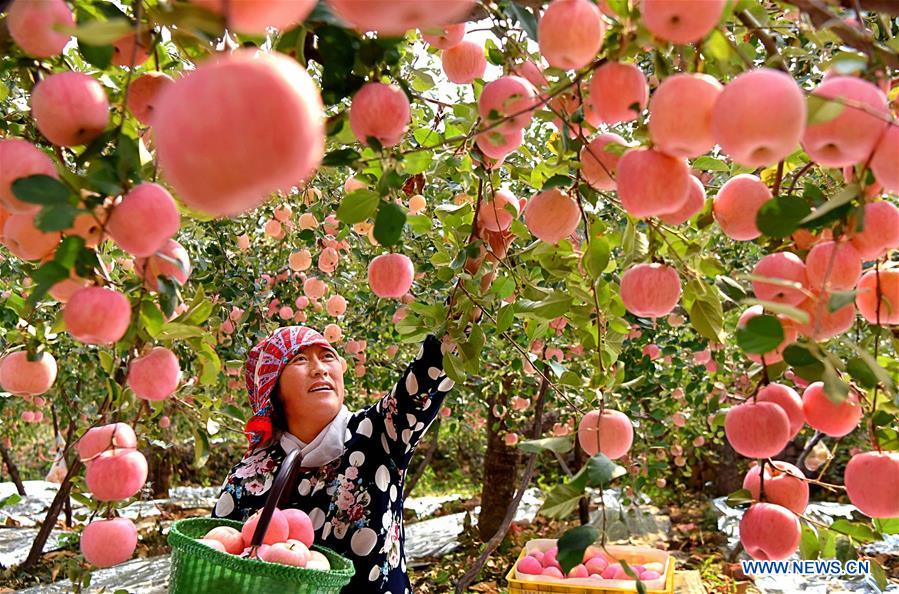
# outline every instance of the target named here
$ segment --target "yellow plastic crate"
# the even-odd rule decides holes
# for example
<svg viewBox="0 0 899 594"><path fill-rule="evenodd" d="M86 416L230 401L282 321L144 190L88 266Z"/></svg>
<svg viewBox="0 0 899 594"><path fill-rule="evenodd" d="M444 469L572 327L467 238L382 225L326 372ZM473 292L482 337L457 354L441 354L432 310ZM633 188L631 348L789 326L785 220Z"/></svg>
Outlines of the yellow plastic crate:
<svg viewBox="0 0 899 594"><path fill-rule="evenodd" d="M636 585L628 587L576 584L567 584L557 580L539 581L516 579L516 567L519 560L532 550L547 550L556 544L557 540L543 539L529 541L520 553L515 563L506 577L509 587L510 594L616 594L636 592ZM665 569L664 589L647 589L647 594L674 594L675 558L667 554ZM608 549L619 554L626 559L629 556L636 556L645 552L659 554L659 550L645 547L622 546L610 545Z"/></svg>

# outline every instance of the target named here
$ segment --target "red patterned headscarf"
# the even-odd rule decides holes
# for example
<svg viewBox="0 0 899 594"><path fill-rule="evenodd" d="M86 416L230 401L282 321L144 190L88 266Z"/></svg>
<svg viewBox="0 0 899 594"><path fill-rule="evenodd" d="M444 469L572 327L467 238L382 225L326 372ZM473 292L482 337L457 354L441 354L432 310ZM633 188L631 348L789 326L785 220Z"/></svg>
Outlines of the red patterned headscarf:
<svg viewBox="0 0 899 594"><path fill-rule="evenodd" d="M252 348L245 363L244 377L254 415L247 421L245 428L250 450L267 441L272 437L273 431L271 394L277 384L280 375L289 362L303 349L310 346L317 345L334 350L333 346L316 330L303 326L291 326L280 328Z"/></svg>

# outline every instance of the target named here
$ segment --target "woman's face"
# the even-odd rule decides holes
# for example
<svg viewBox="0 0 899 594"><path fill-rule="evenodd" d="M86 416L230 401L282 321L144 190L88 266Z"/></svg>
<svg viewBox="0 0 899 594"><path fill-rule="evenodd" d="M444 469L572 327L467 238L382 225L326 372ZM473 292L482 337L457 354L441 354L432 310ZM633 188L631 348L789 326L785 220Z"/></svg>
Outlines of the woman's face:
<svg viewBox="0 0 899 594"><path fill-rule="evenodd" d="M342 361L332 350L318 345L313 345L302 350L283 371L279 379L280 395L289 421L300 418L311 423L327 423L331 421L342 406L345 394Z"/></svg>

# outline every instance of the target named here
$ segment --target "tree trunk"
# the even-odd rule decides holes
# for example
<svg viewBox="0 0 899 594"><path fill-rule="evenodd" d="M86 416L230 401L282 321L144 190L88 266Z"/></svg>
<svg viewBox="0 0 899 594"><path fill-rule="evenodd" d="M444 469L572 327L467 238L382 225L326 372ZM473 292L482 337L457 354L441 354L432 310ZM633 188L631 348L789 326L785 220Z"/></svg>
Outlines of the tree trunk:
<svg viewBox="0 0 899 594"><path fill-rule="evenodd" d="M15 485L18 493L21 496L25 496L26 492L17 468L8 450L2 442L0 442L0 455L4 464L6 465L12 481Z"/></svg>
<svg viewBox="0 0 899 594"><path fill-rule="evenodd" d="M517 448L507 446L504 439L506 426L505 421L494 415L494 409L496 405L508 407L510 394L511 380L506 380L501 394L491 396L488 400L487 431L488 435L478 521L478 531L481 539L486 542L497 532L506 514L506 510L515 493L515 484L509 479L518 475L520 453Z"/></svg>
<svg viewBox="0 0 899 594"><path fill-rule="evenodd" d="M439 433L441 420L438 416L438 418L430 429L432 435L427 450L423 453L423 457L421 461L410 476L407 476L405 483L404 495L404 499L409 497L417 483L431 462L436 451L439 441Z"/></svg>
<svg viewBox="0 0 899 594"><path fill-rule="evenodd" d="M519 486L513 498L506 507L505 515L495 534L487 541L477 559L465 573L455 584L454 594L465 592L483 568L490 556L500 545L504 539L513 521L524 493L528 486L536 468L538 454L534 453L529 455ZM536 399L534 422L529 439L538 439L542 436L545 396L548 386L548 382L545 375L547 366L542 365L544 374Z"/></svg>
<svg viewBox="0 0 899 594"><path fill-rule="evenodd" d="M718 459L716 466L717 472L713 480L714 488L714 493L716 496L727 495L742 488L746 464L745 459L738 455L728 443L725 442L722 444L714 446Z"/></svg>
<svg viewBox="0 0 899 594"><path fill-rule="evenodd" d="M150 456L149 473L148 480L152 486L152 497L160 499L167 498L171 484L172 468L170 449L153 446L151 444L149 452Z"/></svg>
<svg viewBox="0 0 899 594"><path fill-rule="evenodd" d="M39 531L33 542L27 558L20 567L25 570L34 566L42 556L44 547L54 527L60 512L68 499L72 486L72 479L81 469L83 465L76 451L68 463L68 471L53 500L42 523ZM69 424L66 441L67 445L62 456L67 456L71 450L75 428L75 422L73 418Z"/></svg>

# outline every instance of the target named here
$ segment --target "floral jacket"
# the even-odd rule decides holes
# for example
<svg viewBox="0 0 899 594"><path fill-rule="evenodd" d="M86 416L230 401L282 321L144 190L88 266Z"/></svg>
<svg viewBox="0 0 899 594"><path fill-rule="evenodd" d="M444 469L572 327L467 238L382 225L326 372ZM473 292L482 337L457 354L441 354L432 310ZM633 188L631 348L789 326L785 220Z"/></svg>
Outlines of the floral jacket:
<svg viewBox="0 0 899 594"><path fill-rule="evenodd" d="M409 594L411 590L404 557L403 489L406 472L416 446L436 417L446 395L455 383L443 373L441 343L435 336L427 336L415 360L408 366L399 382L378 402L353 414L347 426L343 456L326 465L299 472L288 506L306 511L313 522L316 542L352 560L356 573L343 592L349 594L376 593ZM286 453L276 439L271 445L248 454L230 471L212 516L243 521L263 506Z"/></svg>

